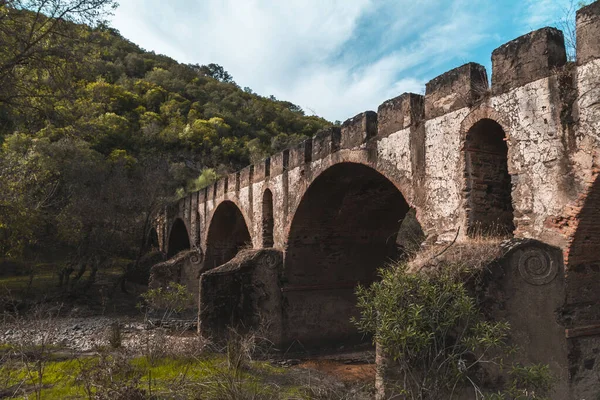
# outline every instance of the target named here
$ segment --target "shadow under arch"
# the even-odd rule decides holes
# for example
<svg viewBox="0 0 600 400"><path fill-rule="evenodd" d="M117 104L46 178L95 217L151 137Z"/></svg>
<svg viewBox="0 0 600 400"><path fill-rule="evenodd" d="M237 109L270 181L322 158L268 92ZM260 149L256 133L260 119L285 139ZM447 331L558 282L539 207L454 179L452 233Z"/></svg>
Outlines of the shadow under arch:
<svg viewBox="0 0 600 400"><path fill-rule="evenodd" d="M169 258L184 250L191 249L189 235L186 226L182 219L178 218L173 222L170 232L167 251L168 249L167 255Z"/></svg>
<svg viewBox="0 0 600 400"><path fill-rule="evenodd" d="M590 364L587 358L589 354L596 354L600 344L600 336L598 332L600 317L600 265L600 252L598 248L600 241L600 174L596 174L595 178L587 190L587 195L575 205L581 207L573 221L577 225L571 237L569 247L564 250L566 261L565 287L566 291L566 304L564 308L568 313L564 324L570 333L569 337L570 347L576 349L578 355L587 355L575 357L570 360L571 388L578 398L593 398L597 393L595 383L600 373L600 366L598 362Z"/></svg>
<svg viewBox="0 0 600 400"><path fill-rule="evenodd" d="M250 233L242 213L236 204L231 201L222 201L214 212L210 223L206 241L206 256L203 269L208 270L217 267L231 260L238 252L242 248L248 245L251 241Z"/></svg>
<svg viewBox="0 0 600 400"><path fill-rule="evenodd" d="M332 166L319 175L308 188L298 206L292 220L287 241L283 278L283 342L288 344L297 341L307 348L362 341L361 336L350 322L351 317L357 315L355 289L357 284L369 285L377 279L377 270L401 255L396 241L399 229L409 209L409 205L402 194L393 183L373 168L358 163L342 162Z"/></svg>
<svg viewBox="0 0 600 400"><path fill-rule="evenodd" d="M571 238L570 245L566 252L567 258L567 303L582 310L577 313L578 321L572 321L578 326L600 321L600 309L597 305L600 301L600 253L598 249L600 242L600 173L588 189L588 193L576 218L577 226ZM590 303L596 306L589 307Z"/></svg>
<svg viewBox="0 0 600 400"><path fill-rule="evenodd" d="M269 248L273 247L274 243L274 236L273 238L274 230L273 201L273 197L272 193L270 189L266 189L263 194L262 207L262 242L263 248Z"/></svg>

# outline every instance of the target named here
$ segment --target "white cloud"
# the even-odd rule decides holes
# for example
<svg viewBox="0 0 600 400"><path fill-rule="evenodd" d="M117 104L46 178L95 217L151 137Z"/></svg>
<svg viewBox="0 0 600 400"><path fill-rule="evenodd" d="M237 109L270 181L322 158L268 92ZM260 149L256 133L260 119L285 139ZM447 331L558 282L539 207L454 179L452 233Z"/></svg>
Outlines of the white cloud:
<svg viewBox="0 0 600 400"><path fill-rule="evenodd" d="M159 0L122 0L112 24L127 38L147 49L166 54L182 62L206 64L212 62L220 64L231 73L240 86L248 86L259 93L291 101L331 120L343 120L367 109L376 109L381 102L405 91L423 92L425 80L432 78L430 74L449 62L457 63L468 58L472 49L487 39L483 32L490 31L490 22L483 18L486 8L486 1L453 0L449 2L398 0L201 0L172 1L167 5Z"/></svg>
<svg viewBox="0 0 600 400"><path fill-rule="evenodd" d="M523 25L530 30L537 29L544 26L560 24L562 19L567 18L574 18L574 11L576 10L578 2L575 0L528 0L523 3Z"/></svg>

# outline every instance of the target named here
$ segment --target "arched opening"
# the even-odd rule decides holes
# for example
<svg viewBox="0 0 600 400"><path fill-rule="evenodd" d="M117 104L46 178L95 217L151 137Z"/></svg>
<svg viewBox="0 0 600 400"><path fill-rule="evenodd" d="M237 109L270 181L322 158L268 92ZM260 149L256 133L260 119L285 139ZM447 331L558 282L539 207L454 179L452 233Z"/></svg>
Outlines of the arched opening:
<svg viewBox="0 0 600 400"><path fill-rule="evenodd" d="M268 189L266 189L263 195L262 210L262 232L263 248L269 248L273 247L274 243L273 232L274 227L273 206L273 197L272 192Z"/></svg>
<svg viewBox="0 0 600 400"><path fill-rule="evenodd" d="M174 222L172 226L169 238L168 247L168 252L167 254L169 258L184 250L190 249L190 242L188 233L184 222L178 217Z"/></svg>
<svg viewBox="0 0 600 400"><path fill-rule="evenodd" d="M201 232L202 234L201 225L201 216L199 212L196 212L196 246L199 247L201 246Z"/></svg>
<svg viewBox="0 0 600 400"><path fill-rule="evenodd" d="M465 144L465 165L467 212L468 219L467 228L467 235L504 236L511 235L514 230L512 201L511 194L512 189L511 178L508 172L508 149L504 130L498 123L490 119L482 119L473 125L467 133Z"/></svg>
<svg viewBox="0 0 600 400"><path fill-rule="evenodd" d="M221 265L231 260L238 252L243 247L251 243L251 238L246 223L242 214L238 207L231 201L224 201L218 206L213 215L210 225L207 238L207 247L205 263L205 269L211 269Z"/></svg>
<svg viewBox="0 0 600 400"><path fill-rule="evenodd" d="M159 238L158 233L156 229L156 227L152 227L148 233L148 235L146 241L146 248L149 249L154 249L159 247Z"/></svg>
<svg viewBox="0 0 600 400"><path fill-rule="evenodd" d="M357 316L355 288L358 284L368 285L377 279L377 270L391 260L400 256L396 241L400 227L409 207L400 191L386 178L373 169L360 164L343 163L333 166L319 176L307 190L294 216L290 229L285 259L283 295L283 317L284 341L291 344L296 341L306 347L336 345L364 340L349 321L352 316Z"/></svg>

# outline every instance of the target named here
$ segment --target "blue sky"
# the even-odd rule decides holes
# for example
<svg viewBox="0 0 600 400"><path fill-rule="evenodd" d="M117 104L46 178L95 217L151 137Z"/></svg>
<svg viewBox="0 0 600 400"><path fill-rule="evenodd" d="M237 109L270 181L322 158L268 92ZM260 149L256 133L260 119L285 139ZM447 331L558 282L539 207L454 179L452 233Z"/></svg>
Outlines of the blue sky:
<svg viewBox="0 0 600 400"><path fill-rule="evenodd" d="M376 110L381 102L405 92L424 93L425 83L443 72L470 61L483 63L491 74L490 56L493 49L521 35L544 26L560 26L570 7L570 0L170 0L121 0L111 24L126 38L146 49L167 55L181 62L204 64L213 62L223 66L241 87L249 87L262 96L272 95L299 105L309 114L316 114L331 120L344 120L364 110Z"/></svg>

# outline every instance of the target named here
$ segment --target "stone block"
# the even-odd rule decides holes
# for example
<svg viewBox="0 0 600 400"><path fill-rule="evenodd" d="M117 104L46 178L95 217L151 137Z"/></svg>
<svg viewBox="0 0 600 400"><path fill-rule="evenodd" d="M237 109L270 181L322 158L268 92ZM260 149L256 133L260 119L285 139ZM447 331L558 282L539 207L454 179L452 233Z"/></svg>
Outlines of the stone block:
<svg viewBox="0 0 600 400"><path fill-rule="evenodd" d="M289 150L285 150L271 157L270 176L277 176L283 173L283 171L287 169L288 165L289 155Z"/></svg>
<svg viewBox="0 0 600 400"><path fill-rule="evenodd" d="M360 146L370 138L376 136L377 132L377 113L371 111L367 111L357 115L354 117L347 120L342 124L341 132L340 148L349 149Z"/></svg>
<svg viewBox="0 0 600 400"><path fill-rule="evenodd" d="M422 120L424 116L424 96L412 93L405 93L401 95L386 101L379 106L377 113L378 118L377 123L378 130L377 135L383 137L391 134L415 124Z"/></svg>
<svg viewBox="0 0 600 400"><path fill-rule="evenodd" d="M270 176L270 158L267 158L259 162L254 165L254 170L253 183L261 182Z"/></svg>
<svg viewBox="0 0 600 400"><path fill-rule="evenodd" d="M238 173L236 172L234 173L232 173L227 176L227 187L226 189L227 193L231 192L235 192L237 191L236 182Z"/></svg>
<svg viewBox="0 0 600 400"><path fill-rule="evenodd" d="M488 89L487 74L485 68L481 65L474 63L468 63L445 73L435 78L426 84L425 107L425 119L431 119L465 107L470 107L478 100L485 95Z"/></svg>
<svg viewBox="0 0 600 400"><path fill-rule="evenodd" d="M600 57L600 1L597 1L589 5L578 10L576 18L577 50L577 62L579 65L584 64L592 60Z"/></svg>
<svg viewBox="0 0 600 400"><path fill-rule="evenodd" d="M522 36L507 43L494 50L492 54L492 94L500 94L534 81L549 76L555 68L563 66L566 62L566 54L563 34L560 30L553 28L543 28Z"/></svg>
<svg viewBox="0 0 600 400"><path fill-rule="evenodd" d="M288 168L291 169L298 167L306 163L311 161L312 153L312 138L310 138L305 141L294 147L289 150L289 161Z"/></svg>
<svg viewBox="0 0 600 400"><path fill-rule="evenodd" d="M240 179L239 177L240 184L240 188L250 186L253 181L253 178L254 166L252 165L246 167L239 171Z"/></svg>
<svg viewBox="0 0 600 400"><path fill-rule="evenodd" d="M337 127L331 127L319 131L312 139L312 154L311 161L321 159L339 150L340 146L341 130Z"/></svg>
<svg viewBox="0 0 600 400"><path fill-rule="evenodd" d="M221 178L223 179L219 179L216 183L217 187L216 192L216 198L224 196L226 192L225 187L226 182L226 178Z"/></svg>

